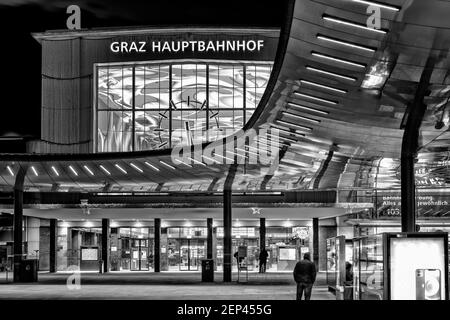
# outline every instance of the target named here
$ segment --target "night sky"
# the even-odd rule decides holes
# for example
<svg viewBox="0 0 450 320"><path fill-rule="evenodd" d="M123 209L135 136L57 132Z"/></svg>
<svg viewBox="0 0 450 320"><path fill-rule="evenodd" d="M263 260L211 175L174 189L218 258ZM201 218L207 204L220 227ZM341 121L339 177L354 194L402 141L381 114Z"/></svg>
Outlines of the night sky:
<svg viewBox="0 0 450 320"><path fill-rule="evenodd" d="M0 0L0 26L2 33L1 57L2 65L1 69L2 111L0 118L0 136L13 134L34 136L39 139L40 133L41 78L41 48L38 42L32 38L31 33L66 28L66 7L74 3L81 7L81 28L154 25L159 26L235 26L280 27L283 20L287 0L261 0L193 1L149 0L145 1L123 0L98 0L94 1L84 0Z"/></svg>

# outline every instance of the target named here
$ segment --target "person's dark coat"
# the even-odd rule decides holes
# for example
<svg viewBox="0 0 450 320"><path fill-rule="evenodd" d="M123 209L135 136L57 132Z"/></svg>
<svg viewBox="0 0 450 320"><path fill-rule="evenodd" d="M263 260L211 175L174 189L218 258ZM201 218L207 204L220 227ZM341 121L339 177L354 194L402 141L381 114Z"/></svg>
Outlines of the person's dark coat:
<svg viewBox="0 0 450 320"><path fill-rule="evenodd" d="M259 255L259 260L262 262L266 262L268 257L268 254L266 250L263 250Z"/></svg>
<svg viewBox="0 0 450 320"><path fill-rule="evenodd" d="M312 284L315 282L316 276L316 267L314 263L307 259L303 259L296 264L293 274L294 274L294 278L297 283Z"/></svg>

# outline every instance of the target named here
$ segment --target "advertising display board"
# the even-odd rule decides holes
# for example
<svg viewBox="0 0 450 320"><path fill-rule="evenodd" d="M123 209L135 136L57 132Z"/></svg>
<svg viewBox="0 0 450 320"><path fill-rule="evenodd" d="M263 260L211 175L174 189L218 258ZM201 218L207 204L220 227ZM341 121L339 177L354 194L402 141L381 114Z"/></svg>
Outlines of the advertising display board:
<svg viewBox="0 0 450 320"><path fill-rule="evenodd" d="M448 259L447 254L448 250L447 233L413 233L411 234L385 234L386 238L386 244L389 256L388 264L386 267L389 271L389 298L392 300L446 300L448 297L447 287L448 279Z"/></svg>
<svg viewBox="0 0 450 320"><path fill-rule="evenodd" d="M281 248L280 246L279 253L279 260L296 260L296 249L294 248Z"/></svg>

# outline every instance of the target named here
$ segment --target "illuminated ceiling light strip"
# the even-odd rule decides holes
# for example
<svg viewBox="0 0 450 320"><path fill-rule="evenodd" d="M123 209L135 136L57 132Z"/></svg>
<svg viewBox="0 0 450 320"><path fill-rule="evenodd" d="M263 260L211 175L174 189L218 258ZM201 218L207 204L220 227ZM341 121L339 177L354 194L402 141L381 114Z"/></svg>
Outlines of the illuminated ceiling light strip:
<svg viewBox="0 0 450 320"><path fill-rule="evenodd" d="M38 173L34 166L31 166L31 168L35 176L38 176Z"/></svg>
<svg viewBox="0 0 450 320"><path fill-rule="evenodd" d="M330 104L337 105L338 103L337 101L329 100L325 99L310 95L297 92L294 92L294 94L300 97L307 98L318 101Z"/></svg>
<svg viewBox="0 0 450 320"><path fill-rule="evenodd" d="M59 176L59 172L57 170L54 166L51 166L51 168L56 175Z"/></svg>
<svg viewBox="0 0 450 320"><path fill-rule="evenodd" d="M347 93L347 90L344 90L329 86L320 84L318 83L306 80L301 80L299 81L303 84L306 84L317 87L324 89L333 91L341 93Z"/></svg>
<svg viewBox="0 0 450 320"><path fill-rule="evenodd" d="M376 51L375 49L359 45L332 38L328 37L318 34L316 37L321 40L331 42L333 43L342 45L357 49L359 49L365 51L372 52L372 53Z"/></svg>
<svg viewBox="0 0 450 320"><path fill-rule="evenodd" d="M233 156L235 155L240 157L244 157L247 158L247 156L245 155L243 155L237 152L233 151L226 150L226 152L233 154Z"/></svg>
<svg viewBox="0 0 450 320"><path fill-rule="evenodd" d="M75 176L78 176L78 174L76 170L70 165L69 164L69 169L72 171Z"/></svg>
<svg viewBox="0 0 450 320"><path fill-rule="evenodd" d="M268 137L280 139L286 140L294 142L297 142L297 140L293 138L289 137L277 136L278 135L268 134Z"/></svg>
<svg viewBox="0 0 450 320"><path fill-rule="evenodd" d="M165 162L161 160L159 162L163 165L173 170L176 170L176 168Z"/></svg>
<svg viewBox="0 0 450 320"><path fill-rule="evenodd" d="M313 108L306 106L291 102L288 102L287 104L288 106L300 109L317 113L325 115L327 115L330 113L327 111L325 111Z"/></svg>
<svg viewBox="0 0 450 320"><path fill-rule="evenodd" d="M272 127L283 132L287 132L285 133L295 135L297 136L300 137L304 137L307 136L303 133L299 133L295 131L291 131L287 129L279 127L274 127L274 126Z"/></svg>
<svg viewBox="0 0 450 320"><path fill-rule="evenodd" d="M252 152L252 151L239 148L236 148L236 150L246 153L252 154L258 156L258 153Z"/></svg>
<svg viewBox="0 0 450 320"><path fill-rule="evenodd" d="M357 67L362 68L366 68L366 65L359 63L331 56L319 53L312 51L311 54L313 56L325 59L332 61Z"/></svg>
<svg viewBox="0 0 450 320"><path fill-rule="evenodd" d="M144 162L145 164L151 168L156 171L160 171L161 170L148 162Z"/></svg>
<svg viewBox="0 0 450 320"><path fill-rule="evenodd" d="M99 165L99 166L107 175L111 175L111 174L103 165Z"/></svg>
<svg viewBox="0 0 450 320"><path fill-rule="evenodd" d="M93 176L94 176L94 174L92 170L86 165L83 165L83 167L84 167L86 171L88 171L89 174Z"/></svg>
<svg viewBox="0 0 450 320"><path fill-rule="evenodd" d="M14 173L10 166L7 166L7 170L8 170L11 176L14 176Z"/></svg>
<svg viewBox="0 0 450 320"><path fill-rule="evenodd" d="M174 159L174 161L176 161L178 163L188 166L190 168L191 168L193 167L189 164L182 161L178 159Z"/></svg>
<svg viewBox="0 0 450 320"><path fill-rule="evenodd" d="M287 116L299 119L306 121L308 121L314 123L320 123L321 121L319 120L306 117L287 112L283 112L282 114Z"/></svg>
<svg viewBox="0 0 450 320"><path fill-rule="evenodd" d="M209 161L215 162L215 163L220 164L222 163L216 160L211 158L204 155L202 155L203 158Z"/></svg>
<svg viewBox="0 0 450 320"><path fill-rule="evenodd" d="M323 74L336 77L339 78L351 81L356 81L356 78L343 75L336 73L330 72L325 70L312 67L308 66L306 66L306 68L307 70Z"/></svg>
<svg viewBox="0 0 450 320"><path fill-rule="evenodd" d="M131 166L139 172L141 173L145 172L143 170L133 163L130 163L130 167Z"/></svg>
<svg viewBox="0 0 450 320"><path fill-rule="evenodd" d="M361 24L355 23L348 21L336 18L331 16L325 15L323 15L322 18L327 21L335 22L336 23L361 29L374 32L384 34L388 33L385 30L372 28L366 26Z"/></svg>
<svg viewBox="0 0 450 320"><path fill-rule="evenodd" d="M372 1L360 0L353 0L351 1L363 4L375 6L389 10L398 12L399 10L400 12L400 8L395 6L389 5L382 3Z"/></svg>
<svg viewBox="0 0 450 320"><path fill-rule="evenodd" d="M282 120L277 120L278 123L284 124L290 126L296 127L304 130L312 131L312 128L304 126L299 125L297 124Z"/></svg>
<svg viewBox="0 0 450 320"><path fill-rule="evenodd" d="M119 169L119 170L125 174L127 174L127 171L122 168L119 164L115 164L115 167Z"/></svg>
<svg viewBox="0 0 450 320"><path fill-rule="evenodd" d="M193 162L203 166L205 166L207 165L202 162L197 160L190 157L187 157L187 159Z"/></svg>
<svg viewBox="0 0 450 320"><path fill-rule="evenodd" d="M280 148L283 143L284 145L284 142L277 141L273 140L269 140L266 138L261 138L258 140L260 144L264 144L267 147L275 147Z"/></svg>

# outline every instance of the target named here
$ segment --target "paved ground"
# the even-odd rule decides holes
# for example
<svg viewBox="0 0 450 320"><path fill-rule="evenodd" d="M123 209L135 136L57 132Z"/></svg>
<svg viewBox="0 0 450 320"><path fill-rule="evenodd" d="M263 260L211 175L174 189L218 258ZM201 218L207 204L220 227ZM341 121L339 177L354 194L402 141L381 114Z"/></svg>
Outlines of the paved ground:
<svg viewBox="0 0 450 320"><path fill-rule="evenodd" d="M39 274L39 282L28 284L16 284L0 282L0 299L156 299L168 300L172 299L195 300L199 299L210 300L216 299L233 300L247 299L254 300L290 300L295 299L296 287L291 274L283 273L249 274L248 283L237 283L237 274L233 274L233 283L222 283L222 273L216 273L215 283L201 283L201 273L168 273L164 272L159 274L138 272L136 273L111 273L107 274L87 273L80 273L81 288L68 290L67 279L72 274L62 273L53 274L43 273ZM325 273L320 273L312 294L312 300L334 300L335 296L328 292L325 282Z"/></svg>

